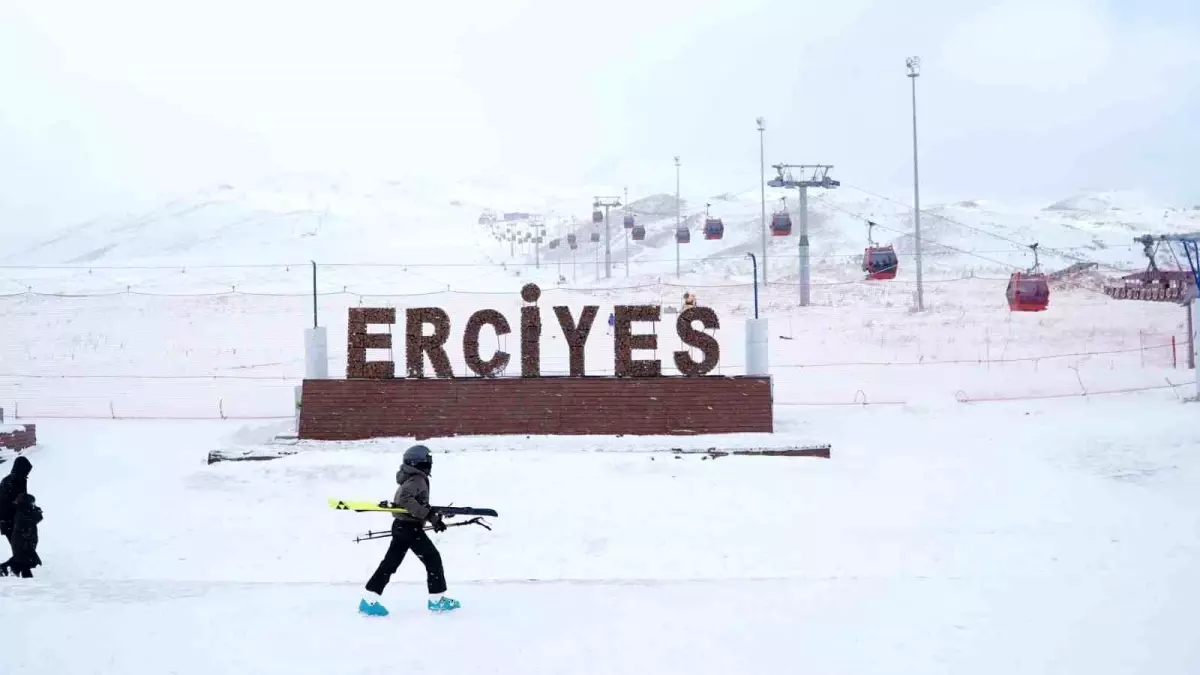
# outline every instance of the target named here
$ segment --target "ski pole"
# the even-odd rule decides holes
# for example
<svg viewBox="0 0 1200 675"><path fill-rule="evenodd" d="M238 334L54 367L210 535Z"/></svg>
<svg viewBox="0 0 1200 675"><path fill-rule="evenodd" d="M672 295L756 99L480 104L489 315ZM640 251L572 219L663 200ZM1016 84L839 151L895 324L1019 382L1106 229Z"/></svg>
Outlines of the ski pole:
<svg viewBox="0 0 1200 675"><path fill-rule="evenodd" d="M364 535L360 535L354 539L355 544L357 542L387 538L392 536L392 531L375 532L369 531ZM490 531L493 529L480 517L474 517L469 520L457 523L447 524L445 528L459 527L469 525L478 525ZM421 528L425 531L433 530L432 525Z"/></svg>

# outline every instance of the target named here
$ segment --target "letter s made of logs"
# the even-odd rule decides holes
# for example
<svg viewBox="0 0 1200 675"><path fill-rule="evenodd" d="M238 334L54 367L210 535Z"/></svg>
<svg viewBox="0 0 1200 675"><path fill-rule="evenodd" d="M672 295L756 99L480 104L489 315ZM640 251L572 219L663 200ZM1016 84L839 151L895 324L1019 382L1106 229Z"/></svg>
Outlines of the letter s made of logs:
<svg viewBox="0 0 1200 675"><path fill-rule="evenodd" d="M674 361L679 372L686 376L702 376L713 370L719 362L720 354L719 344L714 336L695 329L691 323L699 320L705 329L719 329L719 321L714 310L709 307L692 306L679 313L676 324L677 334L686 345L701 349L703 360L698 363L693 361L688 351L674 351Z"/></svg>

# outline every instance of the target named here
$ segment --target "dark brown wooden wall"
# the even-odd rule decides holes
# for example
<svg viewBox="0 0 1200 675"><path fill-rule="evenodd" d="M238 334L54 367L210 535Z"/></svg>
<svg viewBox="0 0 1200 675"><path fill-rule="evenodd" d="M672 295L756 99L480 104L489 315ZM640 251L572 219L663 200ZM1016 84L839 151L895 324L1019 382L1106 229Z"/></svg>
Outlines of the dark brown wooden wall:
<svg viewBox="0 0 1200 675"><path fill-rule="evenodd" d="M353 440L382 437L430 438L462 435L530 434L545 435L675 435L774 431L770 378L706 376L641 378L577 377L350 380L306 380L303 384L299 437L318 440Z"/></svg>

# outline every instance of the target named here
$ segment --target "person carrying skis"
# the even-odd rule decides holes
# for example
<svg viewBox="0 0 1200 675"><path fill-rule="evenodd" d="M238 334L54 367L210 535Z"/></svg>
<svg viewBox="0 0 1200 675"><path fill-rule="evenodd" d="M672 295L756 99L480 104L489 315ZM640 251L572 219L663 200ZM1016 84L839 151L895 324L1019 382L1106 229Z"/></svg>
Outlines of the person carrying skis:
<svg viewBox="0 0 1200 675"><path fill-rule="evenodd" d="M384 589L410 549L424 565L427 573L428 609L435 612L451 611L460 607L459 601L443 596L447 588L441 555L424 531L424 522L429 521L436 532L444 531L446 526L436 508L430 506L429 498L432 457L430 450L425 445L414 445L405 451L402 465L396 475L398 486L391 505L405 510L393 514L392 534L391 541L382 561L366 584L366 592L360 601L359 612L373 616L385 616L389 613L380 602Z"/></svg>
<svg viewBox="0 0 1200 675"><path fill-rule="evenodd" d="M18 499L27 492L28 477L32 469L32 464L26 456L19 456L14 461L10 473L0 480L0 534L7 538L14 548L12 534Z"/></svg>
<svg viewBox="0 0 1200 675"><path fill-rule="evenodd" d="M35 496L26 492L16 499L16 507L10 539L13 551L13 557L0 565L0 576L7 576L10 572L23 578L32 578L32 568L39 566L42 562L36 551L38 540L38 524L43 519L42 510L36 504Z"/></svg>

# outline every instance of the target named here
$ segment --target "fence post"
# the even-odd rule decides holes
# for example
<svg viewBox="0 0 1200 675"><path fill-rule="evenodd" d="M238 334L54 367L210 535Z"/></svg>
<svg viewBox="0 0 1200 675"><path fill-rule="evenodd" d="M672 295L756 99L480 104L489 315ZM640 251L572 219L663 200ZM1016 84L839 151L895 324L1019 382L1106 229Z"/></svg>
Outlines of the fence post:
<svg viewBox="0 0 1200 675"><path fill-rule="evenodd" d="M1176 340L1176 336L1172 334L1171 338L1172 358L1172 365L1173 369L1177 368L1177 357Z"/></svg>
<svg viewBox="0 0 1200 675"><path fill-rule="evenodd" d="M1192 302L1186 303L1187 313L1186 311L1187 319L1188 343L1188 368L1192 369L1196 368L1195 357L1194 340Z"/></svg>

